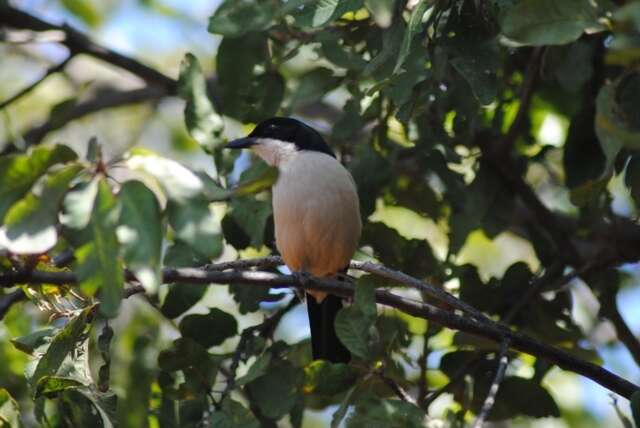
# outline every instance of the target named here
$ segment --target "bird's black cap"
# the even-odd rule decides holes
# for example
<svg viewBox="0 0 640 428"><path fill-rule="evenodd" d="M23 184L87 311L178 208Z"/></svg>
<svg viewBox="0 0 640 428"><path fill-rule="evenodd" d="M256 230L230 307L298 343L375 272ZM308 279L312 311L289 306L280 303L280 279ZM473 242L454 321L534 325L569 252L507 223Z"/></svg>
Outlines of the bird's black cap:
<svg viewBox="0 0 640 428"><path fill-rule="evenodd" d="M275 117L266 120L258 124L255 128L247 137L232 141L226 147L238 149L250 147L257 143L258 139L273 139L282 141L292 143L300 150L318 151L329 155L335 158L335 155L318 132L301 121L292 118L282 117Z"/></svg>

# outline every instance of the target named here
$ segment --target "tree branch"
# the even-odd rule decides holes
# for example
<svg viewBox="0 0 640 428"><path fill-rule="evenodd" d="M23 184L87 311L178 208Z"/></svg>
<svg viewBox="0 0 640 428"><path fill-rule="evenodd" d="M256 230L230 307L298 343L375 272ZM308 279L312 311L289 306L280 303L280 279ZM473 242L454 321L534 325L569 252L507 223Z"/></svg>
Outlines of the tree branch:
<svg viewBox="0 0 640 428"><path fill-rule="evenodd" d="M542 358L562 368L583 375L610 390L628 399L639 387L599 366L576 357L558 348L553 347L525 334L513 331L506 326L486 318L474 319L421 302L391 293L385 290L376 290L376 301L417 317L426 319L451 329L462 331L500 343L507 339L511 342L513 348L525 353ZM260 271L218 271L193 268L164 268L163 273L163 283L195 283L204 285L213 284L223 285L230 284L242 284L277 288L287 288L291 287L315 289L346 297L353 296L353 288L344 282L331 279L314 279L303 285L293 276ZM76 274L72 272L31 271L0 274L0 286L6 287L24 283L73 284L78 282ZM127 271L126 280L135 281L134 275Z"/></svg>
<svg viewBox="0 0 640 428"><path fill-rule="evenodd" d="M177 87L177 81L154 69L134 59L98 44L81 32L66 24L60 25L53 24L7 4L3 2L0 6L0 25L8 27L40 31L59 31L65 34L65 38L60 42L67 47L71 54L86 54L128 71L142 79L149 85L158 87L168 94L175 94Z"/></svg>
<svg viewBox="0 0 640 428"><path fill-rule="evenodd" d="M0 321L4 319L5 316L14 304L22 301L27 300L27 296L25 294L22 289L18 289L0 297Z"/></svg>
<svg viewBox="0 0 640 428"><path fill-rule="evenodd" d="M498 365L495 376L488 393L483 403L483 405L474 422L471 428L481 428L484 424L484 422L489 415L491 410L493 407L499 387L505 376L507 365L508 367L508 359L507 354L509 347L509 339L506 339L501 342L500 350L496 355L496 360L498 361Z"/></svg>
<svg viewBox="0 0 640 428"><path fill-rule="evenodd" d="M46 80L51 75L63 70L68 63L73 57L73 55L69 55L67 58L58 64L53 65L46 70L44 75L39 79L34 82L21 90L11 97L4 101L0 103L0 111L6 107L12 103L16 101L31 91L36 87Z"/></svg>

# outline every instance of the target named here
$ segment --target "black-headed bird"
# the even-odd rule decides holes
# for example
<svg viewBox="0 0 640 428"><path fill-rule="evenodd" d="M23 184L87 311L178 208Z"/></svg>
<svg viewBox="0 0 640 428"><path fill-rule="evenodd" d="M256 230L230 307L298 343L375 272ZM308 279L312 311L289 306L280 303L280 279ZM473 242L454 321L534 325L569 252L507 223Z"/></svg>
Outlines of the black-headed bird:
<svg viewBox="0 0 640 428"><path fill-rule="evenodd" d="M362 228L358 197L355 183L351 175L337 159L320 134L312 128L296 119L277 117L262 121L247 137L231 141L226 148L238 149L249 148L267 163L278 168L279 176L272 190L272 199L275 230L276 246L288 268L294 273L322 278L333 277L346 270L357 247ZM337 337L334 324L336 316L342 305L342 298L317 291L308 291L307 304L311 333L313 359L323 359L333 362L349 362L350 354Z"/></svg>

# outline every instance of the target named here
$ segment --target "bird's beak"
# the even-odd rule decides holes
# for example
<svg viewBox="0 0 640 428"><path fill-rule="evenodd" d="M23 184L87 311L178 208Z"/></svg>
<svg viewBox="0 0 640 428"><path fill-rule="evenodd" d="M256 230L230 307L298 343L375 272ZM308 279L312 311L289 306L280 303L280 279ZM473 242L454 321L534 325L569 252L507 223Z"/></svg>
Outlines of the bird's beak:
<svg viewBox="0 0 640 428"><path fill-rule="evenodd" d="M249 137L244 137L246 138L242 138L234 140L228 143L225 147L225 148L232 149L241 149L248 148L256 144L257 144L257 140L255 138Z"/></svg>

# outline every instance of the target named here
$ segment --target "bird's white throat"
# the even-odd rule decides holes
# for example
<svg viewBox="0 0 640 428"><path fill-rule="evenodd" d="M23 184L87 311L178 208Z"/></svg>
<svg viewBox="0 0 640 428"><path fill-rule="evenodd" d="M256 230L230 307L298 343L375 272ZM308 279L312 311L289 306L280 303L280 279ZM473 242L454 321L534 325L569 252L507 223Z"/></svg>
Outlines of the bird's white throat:
<svg viewBox="0 0 640 428"><path fill-rule="evenodd" d="M282 166L292 159L298 152L295 144L275 139L261 139L263 138L257 140L257 144L253 145L252 149L257 155L270 165L278 167Z"/></svg>

